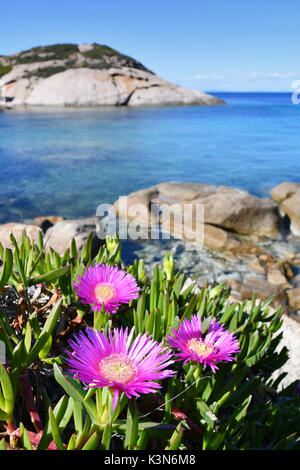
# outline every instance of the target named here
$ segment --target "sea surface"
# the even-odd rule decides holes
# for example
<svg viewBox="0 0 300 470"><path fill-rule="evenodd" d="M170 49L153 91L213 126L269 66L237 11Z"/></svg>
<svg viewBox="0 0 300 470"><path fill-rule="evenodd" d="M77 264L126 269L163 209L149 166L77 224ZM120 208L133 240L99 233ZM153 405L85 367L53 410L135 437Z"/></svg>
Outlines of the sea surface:
<svg viewBox="0 0 300 470"><path fill-rule="evenodd" d="M49 109L42 108L15 110L0 113L0 223L11 221L27 221L37 216L50 215L60 215L73 218L93 216L99 203L112 203L121 195L164 181L190 181L243 188L256 195L268 197L271 188L283 181L300 181L300 105L292 104L290 93L219 93L213 93L225 100L228 105L208 107L204 106L161 107L134 109L123 107L115 108Z"/></svg>

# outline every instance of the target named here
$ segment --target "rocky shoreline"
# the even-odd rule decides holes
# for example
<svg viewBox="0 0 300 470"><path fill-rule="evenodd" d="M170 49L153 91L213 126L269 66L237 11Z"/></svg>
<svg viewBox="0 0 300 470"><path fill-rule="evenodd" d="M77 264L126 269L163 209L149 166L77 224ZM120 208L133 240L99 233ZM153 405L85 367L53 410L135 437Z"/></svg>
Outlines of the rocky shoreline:
<svg viewBox="0 0 300 470"><path fill-rule="evenodd" d="M120 209L120 199L114 205L119 217L126 217L130 222L130 207L137 203L144 205L146 211L134 218L142 225L147 226L152 221L151 204L160 207L177 203L178 208L187 202L192 205L199 203L204 204L204 243L201 247L189 240L171 238L167 240L122 240L124 258L129 262L136 256L145 259L145 268L151 270L154 264L161 261L168 250L173 252L177 268L183 270L189 277L197 277L197 281L200 286L207 282L211 285L222 283L231 288L233 298L237 300L251 298L254 293L263 301L273 295L273 306L283 306L284 312L296 320L300 322L300 269L299 204L300 184L283 182L271 191L272 198L260 198L238 189L191 183L179 183L167 182L129 194L127 198L128 213L124 214ZM98 217L82 219L65 219L51 215L49 217L38 217L29 223L8 223L0 226L0 241L4 247L10 247L10 232L18 239L25 228L28 237L36 241L40 231L43 235L47 248L51 247L59 253L63 253L69 246L73 237L79 250L81 249L90 233L94 234L93 247L96 251L103 242L97 237ZM180 228L175 216L171 230L171 235L176 235ZM187 232L191 236L194 220L192 216L186 225L191 228ZM167 229L162 224L161 229Z"/></svg>

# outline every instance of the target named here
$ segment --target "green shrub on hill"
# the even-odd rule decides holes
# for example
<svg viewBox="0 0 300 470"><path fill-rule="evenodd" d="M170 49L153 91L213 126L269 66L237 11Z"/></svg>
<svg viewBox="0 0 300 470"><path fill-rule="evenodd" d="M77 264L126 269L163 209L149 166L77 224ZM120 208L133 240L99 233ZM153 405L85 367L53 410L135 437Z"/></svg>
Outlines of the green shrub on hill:
<svg viewBox="0 0 300 470"><path fill-rule="evenodd" d="M21 52L14 62L17 64L22 64L31 63L50 60L57 60L69 58L69 56L75 53L79 52L78 46L75 44L53 44L55 45L44 46L40 46ZM39 55L41 54L48 54L45 56Z"/></svg>
<svg viewBox="0 0 300 470"><path fill-rule="evenodd" d="M27 72L27 73L25 76L25 78L30 78L33 76L35 76L41 78L47 78L57 73L63 72L69 68L62 66L52 66L54 67L50 67L40 68L31 72Z"/></svg>
<svg viewBox="0 0 300 470"><path fill-rule="evenodd" d="M10 65L0 65L0 78L11 71L12 70L12 66Z"/></svg>
<svg viewBox="0 0 300 470"><path fill-rule="evenodd" d="M103 55L107 55L110 56L117 55L117 56L121 55L120 53L113 49L105 45L101 45L96 43L93 43L94 48L88 51L82 53L85 57L93 59L99 59L103 57Z"/></svg>

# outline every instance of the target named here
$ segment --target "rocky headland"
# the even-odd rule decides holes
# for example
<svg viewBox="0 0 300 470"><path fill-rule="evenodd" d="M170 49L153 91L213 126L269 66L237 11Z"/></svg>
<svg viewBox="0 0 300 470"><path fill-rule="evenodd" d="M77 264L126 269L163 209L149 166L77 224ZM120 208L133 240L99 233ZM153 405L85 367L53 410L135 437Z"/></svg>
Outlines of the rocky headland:
<svg viewBox="0 0 300 470"><path fill-rule="evenodd" d="M123 106L188 105L212 105L225 104L221 99L196 90L190 90L169 82L159 77L138 61L107 46L94 43L81 45L71 44L60 44L37 47L9 56L0 56L0 107L5 108L19 106Z"/></svg>

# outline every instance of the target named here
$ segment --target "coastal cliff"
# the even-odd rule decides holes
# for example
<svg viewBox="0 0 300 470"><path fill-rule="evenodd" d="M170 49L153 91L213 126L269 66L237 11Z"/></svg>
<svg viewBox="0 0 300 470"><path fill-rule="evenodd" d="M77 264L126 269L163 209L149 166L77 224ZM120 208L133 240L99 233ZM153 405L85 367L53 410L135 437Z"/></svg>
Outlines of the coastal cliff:
<svg viewBox="0 0 300 470"><path fill-rule="evenodd" d="M38 47L9 56L0 56L0 106L5 107L26 105L27 106L120 106L187 105L212 105L225 104L222 100L211 95L195 90L190 90L169 82L157 76L142 64L131 57L122 54L112 48L94 43L81 45L71 44L58 44L50 46Z"/></svg>

